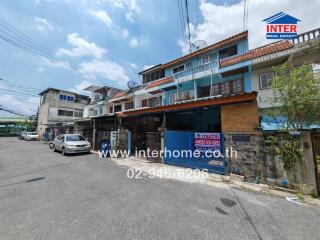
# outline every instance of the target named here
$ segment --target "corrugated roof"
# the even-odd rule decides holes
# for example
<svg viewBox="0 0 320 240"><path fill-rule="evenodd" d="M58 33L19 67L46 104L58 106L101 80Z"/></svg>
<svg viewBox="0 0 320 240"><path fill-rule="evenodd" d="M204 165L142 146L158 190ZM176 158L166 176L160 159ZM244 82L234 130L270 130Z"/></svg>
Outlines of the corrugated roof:
<svg viewBox="0 0 320 240"><path fill-rule="evenodd" d="M116 115L124 117L134 115L139 115L139 114L163 112L168 111L184 109L201 107L208 106L214 106L227 104L244 102L251 101L255 100L256 98L257 93L255 92L252 92L248 93L244 93L231 96L222 96L220 95L216 97L210 97L202 99L188 100L189 101L180 102L175 104L159 106L155 107L147 107L129 110L122 112L116 113Z"/></svg>
<svg viewBox="0 0 320 240"><path fill-rule="evenodd" d="M281 41L266 45L249 51L249 52L236 56L220 60L220 67L224 67L238 63L256 58L270 54L285 50L293 47L293 43L291 41L285 40L286 41Z"/></svg>
<svg viewBox="0 0 320 240"><path fill-rule="evenodd" d="M170 77L167 77L153 81L148 84L145 89L149 89L152 88L165 84L169 83L174 82L173 76L168 76Z"/></svg>

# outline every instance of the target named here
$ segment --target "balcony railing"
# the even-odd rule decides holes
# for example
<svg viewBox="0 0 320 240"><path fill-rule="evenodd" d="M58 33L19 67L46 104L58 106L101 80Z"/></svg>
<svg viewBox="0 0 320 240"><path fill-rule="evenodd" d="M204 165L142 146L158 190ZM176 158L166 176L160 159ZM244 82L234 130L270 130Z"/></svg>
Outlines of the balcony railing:
<svg viewBox="0 0 320 240"><path fill-rule="evenodd" d="M190 76L194 74L195 74L209 70L216 69L218 68L218 60L215 60L215 61L205 64L201 65L191 69L185 70L185 71L174 74L174 78L177 79Z"/></svg>
<svg viewBox="0 0 320 240"><path fill-rule="evenodd" d="M294 44L302 43L305 42L318 38L320 38L320 28L316 29L315 29L298 35L297 38L292 40Z"/></svg>

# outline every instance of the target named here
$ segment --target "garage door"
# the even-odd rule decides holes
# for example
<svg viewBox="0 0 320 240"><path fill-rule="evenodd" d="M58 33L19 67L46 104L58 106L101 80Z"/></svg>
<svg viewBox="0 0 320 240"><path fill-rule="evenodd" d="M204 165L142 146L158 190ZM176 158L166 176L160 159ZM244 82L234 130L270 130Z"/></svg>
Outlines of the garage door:
<svg viewBox="0 0 320 240"><path fill-rule="evenodd" d="M222 133L202 133L187 131L165 131L164 136L164 146L166 151L164 153L164 161L166 164L170 164L182 166L190 168L206 169L210 172L221 174L226 174L226 164L224 154L224 139ZM205 151L211 151L207 154L206 156ZM219 156L218 152L222 153Z"/></svg>

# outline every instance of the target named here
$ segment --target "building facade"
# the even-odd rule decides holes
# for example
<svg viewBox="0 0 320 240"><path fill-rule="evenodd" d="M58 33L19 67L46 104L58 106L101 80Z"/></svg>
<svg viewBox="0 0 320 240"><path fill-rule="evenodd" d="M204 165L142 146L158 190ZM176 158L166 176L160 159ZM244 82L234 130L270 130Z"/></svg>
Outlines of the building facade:
<svg viewBox="0 0 320 240"><path fill-rule="evenodd" d="M83 118L83 113L85 106L90 103L90 99L88 96L77 94L73 92L56 89L52 88L48 88L40 93L41 98L38 113L38 123L37 130L40 135L46 132L51 133L52 137L62 133L72 133L74 126L74 120L77 119Z"/></svg>

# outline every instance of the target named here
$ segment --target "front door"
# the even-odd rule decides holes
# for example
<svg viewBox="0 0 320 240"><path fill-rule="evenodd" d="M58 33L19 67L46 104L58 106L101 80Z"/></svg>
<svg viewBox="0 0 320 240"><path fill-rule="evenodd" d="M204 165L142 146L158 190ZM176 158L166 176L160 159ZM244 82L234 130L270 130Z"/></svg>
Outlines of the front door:
<svg viewBox="0 0 320 240"><path fill-rule="evenodd" d="M316 176L317 187L318 189L319 195L320 193L320 133L313 133L312 136L313 151L315 164Z"/></svg>

